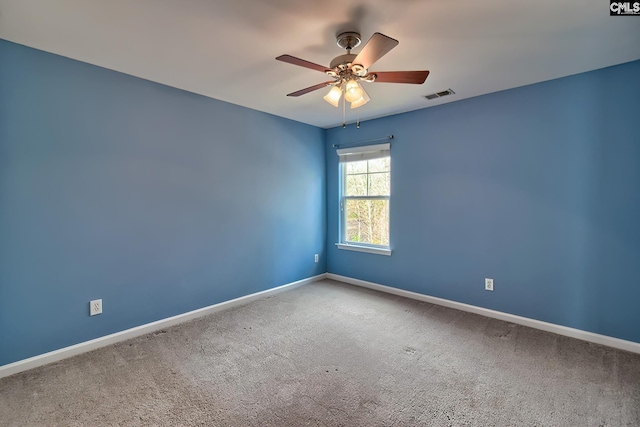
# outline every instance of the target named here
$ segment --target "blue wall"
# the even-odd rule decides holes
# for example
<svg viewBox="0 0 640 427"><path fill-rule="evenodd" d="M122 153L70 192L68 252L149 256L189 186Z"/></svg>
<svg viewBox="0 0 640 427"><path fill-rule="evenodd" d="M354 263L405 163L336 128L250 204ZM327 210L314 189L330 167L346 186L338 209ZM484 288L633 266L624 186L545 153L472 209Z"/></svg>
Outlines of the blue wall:
<svg viewBox="0 0 640 427"><path fill-rule="evenodd" d="M640 60L618 66L363 123L361 128L334 128L327 131L327 267L329 272L629 340L640 343L640 131L637 126L640 108ZM337 157L331 145L389 135L396 135L392 144L391 257L340 250L333 245L338 241L338 178ZM495 278L495 292L484 291L484 277Z"/></svg>
<svg viewBox="0 0 640 427"><path fill-rule="evenodd" d="M0 40L0 365L317 274L331 272L629 340L640 342L640 190L640 138L633 128L640 110L640 61L391 117L364 122L361 128L323 130L157 84ZM395 134L392 153L391 257L337 250L337 157L331 145L388 135ZM88 300L103 298L105 314L88 317ZM494 293L483 291L484 276L496 279ZM313 253L321 253L321 263L313 264Z"/></svg>
<svg viewBox="0 0 640 427"><path fill-rule="evenodd" d="M325 130L215 100L0 40L0 365L8 363L135 326L325 272ZM88 317L88 300L103 298L104 315ZM313 263L313 253L321 253L321 263Z"/></svg>

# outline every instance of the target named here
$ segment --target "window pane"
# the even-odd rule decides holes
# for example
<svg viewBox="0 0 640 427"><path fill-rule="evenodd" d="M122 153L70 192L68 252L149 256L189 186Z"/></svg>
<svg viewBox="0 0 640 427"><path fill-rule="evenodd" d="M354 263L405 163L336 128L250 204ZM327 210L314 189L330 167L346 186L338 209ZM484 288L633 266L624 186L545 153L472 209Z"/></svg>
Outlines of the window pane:
<svg viewBox="0 0 640 427"><path fill-rule="evenodd" d="M387 157L378 159L370 160L369 161L369 172L389 172L390 170L390 157Z"/></svg>
<svg viewBox="0 0 640 427"><path fill-rule="evenodd" d="M390 195L390 173L374 173L368 175L369 181L369 189L368 194L369 196Z"/></svg>
<svg viewBox="0 0 640 427"><path fill-rule="evenodd" d="M365 173L367 172L367 161L366 160L362 161L350 162L346 163L346 173L348 174Z"/></svg>
<svg viewBox="0 0 640 427"><path fill-rule="evenodd" d="M358 175L347 175L346 180L346 196L367 196L367 174L360 174Z"/></svg>
<svg viewBox="0 0 640 427"><path fill-rule="evenodd" d="M382 245L389 246L389 200L351 200L347 199L345 202L345 226L346 230L345 239L349 242Z"/></svg>

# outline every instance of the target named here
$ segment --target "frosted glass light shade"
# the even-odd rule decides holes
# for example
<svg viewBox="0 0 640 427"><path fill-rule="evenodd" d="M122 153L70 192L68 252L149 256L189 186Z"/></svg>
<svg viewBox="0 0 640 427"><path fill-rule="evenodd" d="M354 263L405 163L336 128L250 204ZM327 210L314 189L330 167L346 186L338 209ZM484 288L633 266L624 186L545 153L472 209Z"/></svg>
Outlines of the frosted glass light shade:
<svg viewBox="0 0 640 427"><path fill-rule="evenodd" d="M363 91L359 83L355 80L349 80L346 85L345 96L345 100L349 102L353 102L359 100L363 95Z"/></svg>
<svg viewBox="0 0 640 427"><path fill-rule="evenodd" d="M357 108L364 105L371 100L364 88L361 88L362 92L362 97L352 102L350 108L353 109Z"/></svg>
<svg viewBox="0 0 640 427"><path fill-rule="evenodd" d="M337 86L333 86L327 94L323 98L323 99L335 107L338 107L342 92L341 88Z"/></svg>

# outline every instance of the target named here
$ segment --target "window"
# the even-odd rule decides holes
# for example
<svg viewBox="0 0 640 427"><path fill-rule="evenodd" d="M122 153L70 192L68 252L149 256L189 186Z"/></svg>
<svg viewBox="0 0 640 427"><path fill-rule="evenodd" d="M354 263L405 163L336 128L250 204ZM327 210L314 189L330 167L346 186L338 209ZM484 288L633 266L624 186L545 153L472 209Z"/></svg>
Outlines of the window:
<svg viewBox="0 0 640 427"><path fill-rule="evenodd" d="M337 150L340 158L340 184L341 241L338 247L342 249L350 249L381 254L390 255L389 232L390 176L390 144L380 144L371 146L342 149Z"/></svg>

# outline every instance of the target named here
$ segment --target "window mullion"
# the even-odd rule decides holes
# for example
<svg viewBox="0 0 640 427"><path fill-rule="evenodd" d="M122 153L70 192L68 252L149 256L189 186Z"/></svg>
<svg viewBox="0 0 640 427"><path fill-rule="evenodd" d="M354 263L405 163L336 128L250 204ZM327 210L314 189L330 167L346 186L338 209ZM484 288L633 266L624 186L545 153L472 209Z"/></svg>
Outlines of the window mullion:
<svg viewBox="0 0 640 427"><path fill-rule="evenodd" d="M367 160L367 165L366 182L366 191L367 197L369 194L369 185L370 181L369 176L370 162L371 161Z"/></svg>
<svg viewBox="0 0 640 427"><path fill-rule="evenodd" d="M389 200L391 196L380 195L382 196L345 196L344 195L343 200Z"/></svg>

